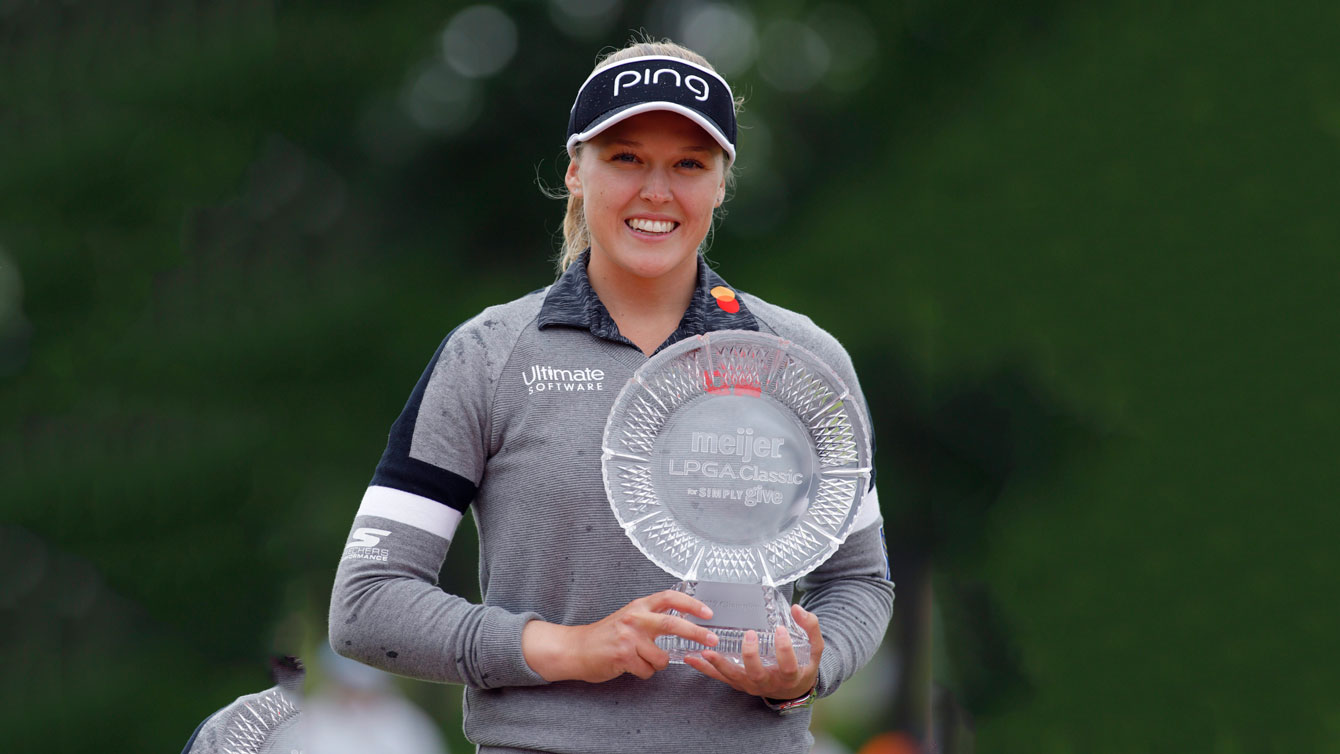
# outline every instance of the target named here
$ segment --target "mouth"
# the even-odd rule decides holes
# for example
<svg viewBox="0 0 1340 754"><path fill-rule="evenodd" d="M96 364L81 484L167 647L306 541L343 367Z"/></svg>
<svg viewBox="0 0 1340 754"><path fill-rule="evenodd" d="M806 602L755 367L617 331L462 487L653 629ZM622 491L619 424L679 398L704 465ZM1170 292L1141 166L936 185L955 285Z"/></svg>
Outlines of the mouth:
<svg viewBox="0 0 1340 754"><path fill-rule="evenodd" d="M667 235L672 232L678 227L680 223L670 220L654 220L642 218L629 218L624 221L626 226L638 234L655 237Z"/></svg>

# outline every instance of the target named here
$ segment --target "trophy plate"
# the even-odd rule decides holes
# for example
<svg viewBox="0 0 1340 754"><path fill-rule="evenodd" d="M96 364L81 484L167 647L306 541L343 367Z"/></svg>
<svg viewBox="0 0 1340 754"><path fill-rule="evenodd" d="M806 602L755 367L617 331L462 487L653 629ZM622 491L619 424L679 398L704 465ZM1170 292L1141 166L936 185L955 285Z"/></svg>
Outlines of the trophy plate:
<svg viewBox="0 0 1340 754"><path fill-rule="evenodd" d="M870 476L869 436L864 413L834 371L803 348L775 336L751 331L718 331L683 340L656 355L639 368L616 399L604 433L602 460L605 488L616 518L632 541L653 562L679 579L780 586L798 579L822 563L845 540Z"/></svg>

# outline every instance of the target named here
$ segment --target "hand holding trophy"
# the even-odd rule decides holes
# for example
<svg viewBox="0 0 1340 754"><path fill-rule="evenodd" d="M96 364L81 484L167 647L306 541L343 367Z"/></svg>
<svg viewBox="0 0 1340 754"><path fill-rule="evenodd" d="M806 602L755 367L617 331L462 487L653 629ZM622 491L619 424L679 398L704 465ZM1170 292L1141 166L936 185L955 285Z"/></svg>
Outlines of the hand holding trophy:
<svg viewBox="0 0 1340 754"><path fill-rule="evenodd" d="M741 658L737 659L723 656L710 649L703 650L701 655L691 654L684 655L683 662L709 676L747 694L781 700L795 699L804 695L815 686L818 662L822 655L824 643L817 616L806 611L798 605L791 605L792 616L809 637L809 658L797 655L785 627L779 626L775 631L776 662L765 667L759 654L759 644L756 631L746 631Z"/></svg>
<svg viewBox="0 0 1340 754"><path fill-rule="evenodd" d="M709 627L720 640L703 659L706 645L680 635L661 635L655 642L677 663L693 657L692 666L739 688L767 666L788 665L812 664L810 633L818 634L817 617L799 611L815 624L804 631L780 589L821 565L845 540L869 481L872 457L865 417L836 373L808 351L776 336L746 331L718 331L683 340L649 359L633 376L615 401L604 435L602 462L606 492L618 521L635 545L659 567L682 580L674 587L711 607L711 619L677 613L691 622ZM738 668L714 661L726 657Z"/></svg>

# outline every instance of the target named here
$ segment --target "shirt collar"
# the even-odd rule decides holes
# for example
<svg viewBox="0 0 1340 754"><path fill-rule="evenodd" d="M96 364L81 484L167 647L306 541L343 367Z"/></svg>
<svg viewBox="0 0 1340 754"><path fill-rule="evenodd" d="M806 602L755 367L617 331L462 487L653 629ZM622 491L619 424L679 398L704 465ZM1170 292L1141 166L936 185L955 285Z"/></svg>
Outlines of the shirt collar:
<svg viewBox="0 0 1340 754"><path fill-rule="evenodd" d="M589 250L576 259L550 288L539 313L537 324L540 329L555 326L566 326L586 329L599 338L630 345L634 345L619 333L617 326L590 285L587 270ZM700 254L697 261L698 281L691 300L676 330L657 348L657 352L685 338L718 330L737 329L759 331L759 325L740 295L709 267Z"/></svg>

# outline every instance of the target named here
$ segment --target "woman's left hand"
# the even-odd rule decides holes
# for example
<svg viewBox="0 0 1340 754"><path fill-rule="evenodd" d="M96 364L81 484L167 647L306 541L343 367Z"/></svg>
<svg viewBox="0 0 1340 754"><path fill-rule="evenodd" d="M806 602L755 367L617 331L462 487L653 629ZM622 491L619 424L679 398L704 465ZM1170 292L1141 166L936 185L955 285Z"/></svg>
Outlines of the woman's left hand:
<svg viewBox="0 0 1340 754"><path fill-rule="evenodd" d="M810 646L809 661L804 667L799 666L790 637L784 627L778 627L775 639L777 649L776 665L764 666L760 659L758 637L755 631L746 631L742 654L743 666L712 650L701 651L701 657L687 656L684 662L706 675L748 694L779 700L793 699L804 695L814 688L820 659L824 646L817 616L805 610L798 605L792 605L792 615L808 636Z"/></svg>

